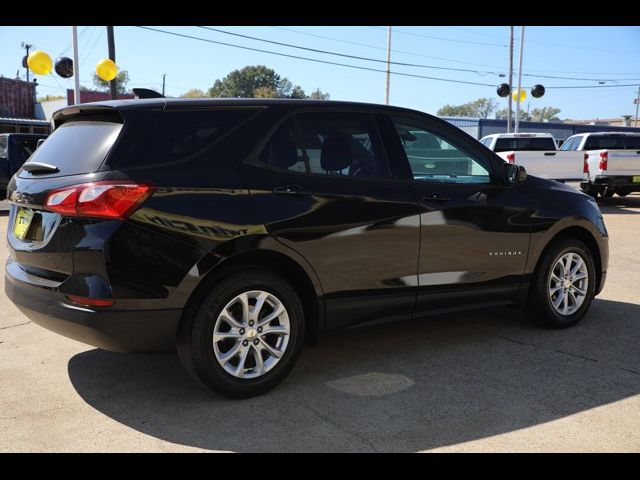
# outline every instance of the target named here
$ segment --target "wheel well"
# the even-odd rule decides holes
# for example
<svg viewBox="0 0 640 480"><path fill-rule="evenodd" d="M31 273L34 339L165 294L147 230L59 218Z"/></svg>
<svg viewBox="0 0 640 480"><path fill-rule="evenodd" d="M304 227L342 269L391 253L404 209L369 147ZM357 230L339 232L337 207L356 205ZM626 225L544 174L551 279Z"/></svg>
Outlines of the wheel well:
<svg viewBox="0 0 640 480"><path fill-rule="evenodd" d="M546 245L541 254L536 266L536 272L538 268L544 253L550 246L561 238L572 238L577 239L584 243L587 246L593 257L596 268L596 285L600 284L602 273L602 266L599 248L595 239L591 233L584 228L575 226L573 227L569 227L558 232Z"/></svg>
<svg viewBox="0 0 640 480"><path fill-rule="evenodd" d="M280 276L289 283L299 296L305 313L305 343L315 345L319 328L320 312L320 307L314 286L307 274L296 262L285 255L273 251L255 250L235 255L221 262L212 269L199 284L188 300L183 311L181 322L186 316L191 314L214 284L223 277L237 271L249 268L259 268L267 270Z"/></svg>

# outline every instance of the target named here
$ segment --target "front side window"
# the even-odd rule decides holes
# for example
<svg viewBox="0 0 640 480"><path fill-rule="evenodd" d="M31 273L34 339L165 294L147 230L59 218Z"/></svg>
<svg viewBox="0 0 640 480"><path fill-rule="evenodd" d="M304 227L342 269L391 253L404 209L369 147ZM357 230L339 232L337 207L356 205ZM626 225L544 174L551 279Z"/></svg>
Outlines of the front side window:
<svg viewBox="0 0 640 480"><path fill-rule="evenodd" d="M284 170L293 172L304 173L308 171L297 127L293 119L291 118L281 126L271 138L263 150L258 161L262 165L271 169L278 170Z"/></svg>
<svg viewBox="0 0 640 480"><path fill-rule="evenodd" d="M490 174L486 167L473 158L461 148L455 145L449 141L419 125L400 119L394 119L394 124L403 146L415 180L419 180L453 183L491 183Z"/></svg>
<svg viewBox="0 0 640 480"><path fill-rule="evenodd" d="M580 137L571 137L565 141L562 145L560 149L562 151L567 151L573 150L577 149L575 148L579 142Z"/></svg>

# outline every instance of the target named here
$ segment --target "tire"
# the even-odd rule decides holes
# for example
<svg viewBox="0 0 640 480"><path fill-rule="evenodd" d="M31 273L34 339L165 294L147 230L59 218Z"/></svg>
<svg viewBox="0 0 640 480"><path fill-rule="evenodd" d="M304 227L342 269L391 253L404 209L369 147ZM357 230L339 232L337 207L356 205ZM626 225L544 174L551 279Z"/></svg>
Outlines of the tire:
<svg viewBox="0 0 640 480"><path fill-rule="evenodd" d="M526 312L530 319L542 326L550 328L566 328L575 325L582 319L589 307L595 295L596 278L595 271L595 264L592 254L585 244L576 239L565 237L554 241L545 251L538 266L535 271L526 307ZM583 296L578 294L576 290L569 288L570 293L564 293L564 284L552 279L552 268L555 274L561 272L556 263L570 253L575 254L571 266L578 266L575 256L577 254L583 262L585 269L581 269L576 273L576 277L586 273L587 285L581 290L587 293ZM561 294L563 297L558 308L554 307L552 299L557 300ZM559 284L563 286L554 295L550 294L552 288L557 288ZM581 279L575 282L577 287L585 286ZM568 295L568 308L564 302L564 295ZM579 297L583 297L580 306L577 305ZM566 313L561 313L558 309L566 308ZM570 307L573 299L573 305L575 311Z"/></svg>
<svg viewBox="0 0 640 480"><path fill-rule="evenodd" d="M602 197L605 198L609 198L613 197L614 193L615 193L614 191L610 189L606 189L602 194Z"/></svg>
<svg viewBox="0 0 640 480"><path fill-rule="evenodd" d="M285 280L265 270L251 269L233 274L216 283L209 293L183 319L178 332L177 349L180 360L188 374L198 382L225 396L232 398L246 398L262 394L273 388L285 379L294 366L304 342L304 315L302 305L295 291ZM275 311L277 305L281 305L285 311L263 327L257 326ZM266 298L258 314L259 318L252 316L255 303L261 297L253 298L258 293ZM248 293L249 299L247 313L243 313L241 295ZM257 330L277 330L289 330L287 335L280 333L267 333L257 334ZM233 318L221 317L223 309ZM280 358L267 350L267 344L272 352L280 352ZM214 347L214 329L218 340ZM235 336L220 340L226 334ZM239 366L245 350L243 366ZM253 326L249 327L249 321L253 318ZM225 363L223 356L230 355ZM237 355L230 356L237 350Z"/></svg>
<svg viewBox="0 0 640 480"><path fill-rule="evenodd" d="M599 191L591 184L590 183L587 187L583 187L581 188L582 192L594 198L595 199L597 199Z"/></svg>

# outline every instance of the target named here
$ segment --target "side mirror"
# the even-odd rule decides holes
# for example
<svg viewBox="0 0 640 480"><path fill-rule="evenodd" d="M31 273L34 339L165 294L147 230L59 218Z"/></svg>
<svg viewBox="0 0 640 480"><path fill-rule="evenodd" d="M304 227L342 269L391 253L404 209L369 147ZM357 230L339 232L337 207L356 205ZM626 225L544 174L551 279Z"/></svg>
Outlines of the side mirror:
<svg viewBox="0 0 640 480"><path fill-rule="evenodd" d="M527 178L527 173L524 167L519 165L507 163L505 165L505 179L508 184L514 184L523 182Z"/></svg>

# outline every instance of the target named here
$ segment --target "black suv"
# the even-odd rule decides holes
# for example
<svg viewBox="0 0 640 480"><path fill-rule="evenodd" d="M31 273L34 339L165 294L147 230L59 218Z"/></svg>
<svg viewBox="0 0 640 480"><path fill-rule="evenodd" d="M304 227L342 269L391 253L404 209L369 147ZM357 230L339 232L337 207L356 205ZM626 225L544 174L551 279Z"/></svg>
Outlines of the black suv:
<svg viewBox="0 0 640 480"><path fill-rule="evenodd" d="M6 294L31 320L58 333L111 351L176 351L190 376L230 397L246 397L264 392L285 379L305 343L313 343L318 333L376 319L416 317L427 310L505 302L521 303L536 321L558 329L578 323L604 284L608 260L608 238L600 211L588 196L562 184L529 176L521 167L509 164L468 135L439 118L408 109L347 102L288 100L155 99L80 104L56 112L54 132L12 179L7 190L11 205L8 233L10 256L6 265Z"/></svg>

